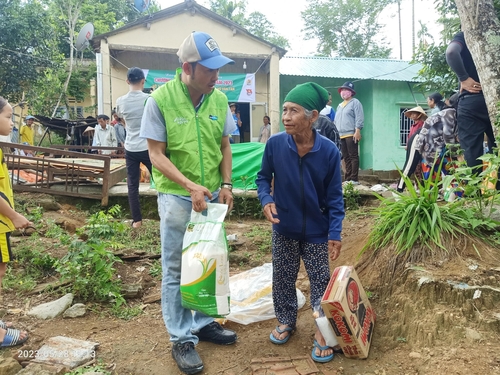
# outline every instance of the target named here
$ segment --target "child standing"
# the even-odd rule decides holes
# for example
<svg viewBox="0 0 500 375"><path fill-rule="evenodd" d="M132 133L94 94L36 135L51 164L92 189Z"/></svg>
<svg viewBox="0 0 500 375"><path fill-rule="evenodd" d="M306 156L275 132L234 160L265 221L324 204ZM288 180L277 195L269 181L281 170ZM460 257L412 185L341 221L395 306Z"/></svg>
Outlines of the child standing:
<svg viewBox="0 0 500 375"><path fill-rule="evenodd" d="M5 162L2 149L0 147L0 245L0 287L3 276L5 275L7 263L12 260L12 254L10 246L10 232L16 229L25 228L33 224L22 215L18 213L14 210L14 204L12 186L9 178L7 166ZM27 332L11 328L11 324L0 321L0 347L9 347L18 345L24 343L28 338ZM0 135L9 135L13 128L12 115L12 106L2 97L0 97Z"/></svg>

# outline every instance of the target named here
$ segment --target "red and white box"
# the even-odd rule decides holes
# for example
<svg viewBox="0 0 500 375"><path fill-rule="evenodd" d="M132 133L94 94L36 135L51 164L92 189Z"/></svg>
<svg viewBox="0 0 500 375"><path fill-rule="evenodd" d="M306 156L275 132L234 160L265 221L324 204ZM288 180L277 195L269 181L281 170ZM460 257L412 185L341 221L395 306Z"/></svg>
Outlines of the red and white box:
<svg viewBox="0 0 500 375"><path fill-rule="evenodd" d="M337 340L343 351L346 357L363 359L368 357L369 351L374 329L375 315L367 296L353 267L351 266L342 266L335 269L322 299L321 306L335 333Z"/></svg>

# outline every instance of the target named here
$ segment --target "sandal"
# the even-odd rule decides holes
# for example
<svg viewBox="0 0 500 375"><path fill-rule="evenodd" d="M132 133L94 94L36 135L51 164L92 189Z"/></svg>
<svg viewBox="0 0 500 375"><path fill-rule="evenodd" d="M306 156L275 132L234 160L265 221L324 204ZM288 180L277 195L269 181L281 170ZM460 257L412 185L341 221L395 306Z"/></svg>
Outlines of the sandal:
<svg viewBox="0 0 500 375"><path fill-rule="evenodd" d="M311 355L312 359L316 362L323 363L330 362L334 357L334 353L331 353L330 355L322 357L321 356L317 356L315 352L317 348L323 351L330 349L330 347L328 346L322 346L316 341L318 340L314 340L314 346Z"/></svg>
<svg viewBox="0 0 500 375"><path fill-rule="evenodd" d="M0 347L11 347L16 346L22 344L27 340L29 336L28 337L27 333L25 337L21 339L21 332L20 330L8 328L4 338L2 342L0 343Z"/></svg>
<svg viewBox="0 0 500 375"><path fill-rule="evenodd" d="M288 332L287 336L281 340L274 337L274 336L271 331L270 337L269 337L271 342L279 345L284 344L288 341L294 330L294 328L290 327L289 326L284 328L283 330L278 326L276 326L276 330L280 335L283 333Z"/></svg>
<svg viewBox="0 0 500 375"><path fill-rule="evenodd" d="M10 324L3 322L1 319L0 321L0 328L4 329L5 330L9 329L10 328L14 328L11 322Z"/></svg>

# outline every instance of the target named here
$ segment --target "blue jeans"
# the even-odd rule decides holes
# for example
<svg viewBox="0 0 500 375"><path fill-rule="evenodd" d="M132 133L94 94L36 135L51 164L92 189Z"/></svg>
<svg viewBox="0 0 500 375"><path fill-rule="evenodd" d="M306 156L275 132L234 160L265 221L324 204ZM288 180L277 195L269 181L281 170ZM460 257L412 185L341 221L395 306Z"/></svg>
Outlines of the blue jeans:
<svg viewBox="0 0 500 375"><path fill-rule="evenodd" d="M171 342L178 343L192 342L196 345L199 340L195 333L212 322L213 318L199 312L192 313L189 309L182 308L180 290L182 247L184 234L191 215L192 203L189 197L182 197L158 192L158 209L160 217L160 224L162 272L161 304L163 317ZM218 193L213 193L213 202L218 202Z"/></svg>

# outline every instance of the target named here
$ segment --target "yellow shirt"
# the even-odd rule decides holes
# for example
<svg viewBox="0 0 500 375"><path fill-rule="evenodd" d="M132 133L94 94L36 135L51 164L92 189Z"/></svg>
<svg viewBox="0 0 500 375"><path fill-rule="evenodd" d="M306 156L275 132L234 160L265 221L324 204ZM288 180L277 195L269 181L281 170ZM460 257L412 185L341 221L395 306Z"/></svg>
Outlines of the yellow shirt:
<svg viewBox="0 0 500 375"><path fill-rule="evenodd" d="M1 163L0 170L0 199L6 200L9 205L14 209L13 189L12 191L11 180L9 177L7 166L4 161L4 157L2 149L0 147L0 159ZM16 230L11 220L2 214L0 212L0 233L7 233Z"/></svg>
<svg viewBox="0 0 500 375"><path fill-rule="evenodd" d="M21 136L20 142L21 144L25 142L29 143L28 144L33 146L34 144L34 132L32 127L25 125L24 124L21 128L20 133L20 138Z"/></svg>

